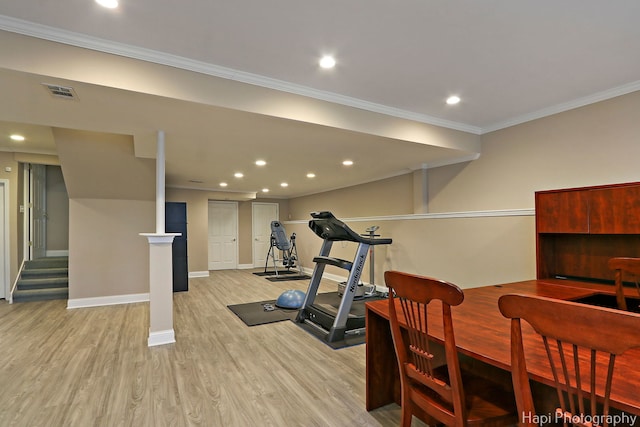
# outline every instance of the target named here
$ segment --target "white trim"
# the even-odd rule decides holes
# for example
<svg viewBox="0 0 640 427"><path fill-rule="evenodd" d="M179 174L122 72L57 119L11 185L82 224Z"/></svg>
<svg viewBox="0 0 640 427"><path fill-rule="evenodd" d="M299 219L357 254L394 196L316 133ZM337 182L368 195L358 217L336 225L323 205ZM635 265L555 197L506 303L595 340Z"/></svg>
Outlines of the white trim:
<svg viewBox="0 0 640 427"><path fill-rule="evenodd" d="M492 210L482 211L448 212L440 213L415 214L401 215L380 216L347 218L342 218L341 221L356 222L385 221L410 220L433 219L471 218L486 217L526 216L535 216L535 209L531 208L529 209ZM307 224L309 220L294 220L292 221L281 221L285 224Z"/></svg>
<svg viewBox="0 0 640 427"><path fill-rule="evenodd" d="M252 265L254 264L239 264L237 267L237 269L242 270L248 269L252 269L257 268Z"/></svg>
<svg viewBox="0 0 640 427"><path fill-rule="evenodd" d="M630 83L563 103L519 116L482 128L481 134L484 134L516 125L542 118L581 107L592 104L640 90L640 80Z"/></svg>
<svg viewBox="0 0 640 427"><path fill-rule="evenodd" d="M9 243L11 239L9 223L10 213L9 206L10 200L9 196L10 184L8 179L0 179L0 184L3 188L3 197L1 209L3 209L3 216L4 222L0 226L3 227L3 242L0 242L3 246L4 256L0 261L4 264L4 273L2 280L4 283L4 298L12 304L12 285L10 281L10 247Z"/></svg>
<svg viewBox="0 0 640 427"><path fill-rule="evenodd" d="M155 332L150 332L148 339L148 347L175 343L176 342L175 338L175 334L173 329L169 329L171 330L167 330Z"/></svg>
<svg viewBox="0 0 640 427"><path fill-rule="evenodd" d="M255 74L245 72L153 50L128 45L31 22L6 16L0 15L0 29L29 36L74 46L117 55L181 69L285 92L395 117L479 135L483 130L479 127L452 121L341 95Z"/></svg>
<svg viewBox="0 0 640 427"><path fill-rule="evenodd" d="M83 308L104 306L135 303L144 302L149 302L149 293L143 293L139 294L133 294L97 297L68 299L67 309Z"/></svg>
<svg viewBox="0 0 640 427"><path fill-rule="evenodd" d="M67 250L46 250L46 257L50 257L67 256L69 255L69 251Z"/></svg>
<svg viewBox="0 0 640 427"><path fill-rule="evenodd" d="M139 235L147 238L149 243L149 244L153 245L172 244L174 238L181 235L181 233L139 233Z"/></svg>
<svg viewBox="0 0 640 427"><path fill-rule="evenodd" d="M193 278L208 277L210 276L210 272L208 271L195 271L193 272L189 272L188 274L188 278Z"/></svg>

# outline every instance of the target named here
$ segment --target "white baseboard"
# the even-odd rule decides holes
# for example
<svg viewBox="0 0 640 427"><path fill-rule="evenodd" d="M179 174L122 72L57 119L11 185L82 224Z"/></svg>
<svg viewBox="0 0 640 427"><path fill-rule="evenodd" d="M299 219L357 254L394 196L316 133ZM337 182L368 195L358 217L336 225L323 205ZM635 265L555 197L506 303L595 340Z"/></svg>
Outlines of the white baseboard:
<svg viewBox="0 0 640 427"><path fill-rule="evenodd" d="M237 269L241 270L244 269L250 269L257 268L252 264L239 264L237 267Z"/></svg>
<svg viewBox="0 0 640 427"><path fill-rule="evenodd" d="M194 271L188 273L188 278L194 278L205 277L209 277L210 274L209 271Z"/></svg>
<svg viewBox="0 0 640 427"><path fill-rule="evenodd" d="M168 344L175 343L175 334L173 329L161 331L153 332L149 332L148 343L148 347Z"/></svg>
<svg viewBox="0 0 640 427"><path fill-rule="evenodd" d="M45 256L48 257L67 256L69 256L69 251L67 250L46 250Z"/></svg>
<svg viewBox="0 0 640 427"><path fill-rule="evenodd" d="M113 305L134 303L143 302L149 302L149 293L143 293L141 294L133 294L109 296L101 297L85 298L69 299L68 302L67 309L71 309L92 307Z"/></svg>

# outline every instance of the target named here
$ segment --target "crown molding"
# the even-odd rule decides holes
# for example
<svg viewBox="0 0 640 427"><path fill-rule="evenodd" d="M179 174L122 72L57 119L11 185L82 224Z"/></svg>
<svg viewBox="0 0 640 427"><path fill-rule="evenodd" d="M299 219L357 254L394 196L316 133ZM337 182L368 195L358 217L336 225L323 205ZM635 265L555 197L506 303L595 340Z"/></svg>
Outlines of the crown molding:
<svg viewBox="0 0 640 427"><path fill-rule="evenodd" d="M460 123L396 108L334 93L291 83L284 81L228 68L171 54L102 39L27 21L0 14L0 29L11 32L55 42L158 64L262 87L369 111L399 118L479 135L483 130L479 127Z"/></svg>
<svg viewBox="0 0 640 427"><path fill-rule="evenodd" d="M515 117L505 121L499 122L487 127L482 128L481 135L538 119L581 107L631 93L640 90L640 80L603 91L567 102L543 109L527 114Z"/></svg>

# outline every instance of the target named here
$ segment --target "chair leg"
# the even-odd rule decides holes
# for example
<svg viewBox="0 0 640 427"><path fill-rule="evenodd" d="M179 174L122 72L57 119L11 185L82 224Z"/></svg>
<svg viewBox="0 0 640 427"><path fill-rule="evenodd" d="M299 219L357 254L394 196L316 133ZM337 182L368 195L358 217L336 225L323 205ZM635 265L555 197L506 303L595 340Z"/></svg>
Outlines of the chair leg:
<svg viewBox="0 0 640 427"><path fill-rule="evenodd" d="M412 403L409 397L410 395L410 390L406 387L406 383L401 384L401 414L400 427L410 427L412 422Z"/></svg>
<svg viewBox="0 0 640 427"><path fill-rule="evenodd" d="M403 427L410 427L412 422L412 417L411 404L407 402L402 404L401 419L400 426Z"/></svg>

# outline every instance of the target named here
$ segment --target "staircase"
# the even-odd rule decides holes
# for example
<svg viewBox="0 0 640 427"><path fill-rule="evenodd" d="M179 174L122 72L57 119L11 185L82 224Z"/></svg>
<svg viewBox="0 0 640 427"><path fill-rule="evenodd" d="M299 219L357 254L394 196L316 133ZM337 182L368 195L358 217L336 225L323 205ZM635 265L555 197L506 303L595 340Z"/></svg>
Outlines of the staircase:
<svg viewBox="0 0 640 427"><path fill-rule="evenodd" d="M16 289L13 294L13 302L21 302L60 299L68 299L68 257L47 257L26 261L17 284Z"/></svg>

